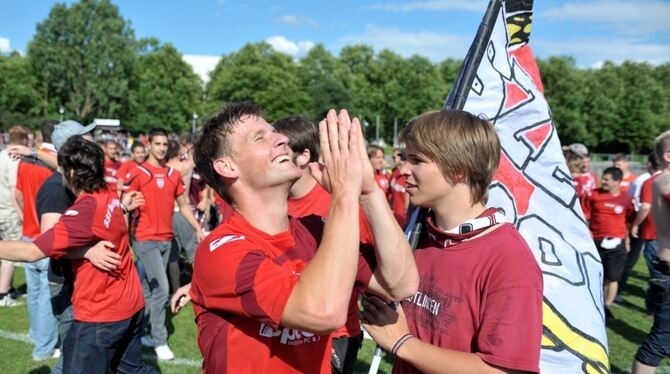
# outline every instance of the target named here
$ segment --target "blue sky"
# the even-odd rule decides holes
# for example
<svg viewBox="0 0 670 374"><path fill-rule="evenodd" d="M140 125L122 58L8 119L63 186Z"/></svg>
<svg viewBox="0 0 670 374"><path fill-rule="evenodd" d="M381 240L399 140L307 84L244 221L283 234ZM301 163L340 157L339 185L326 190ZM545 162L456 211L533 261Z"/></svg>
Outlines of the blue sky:
<svg viewBox="0 0 670 374"><path fill-rule="evenodd" d="M332 1L194 0L185 1L167 0L113 0L124 18L131 21L136 37L154 36L163 42L171 42L194 64L211 64L215 57L235 51L248 42L268 41L278 50L299 58L315 43L322 43L335 54L345 45L360 43L370 44L378 50L388 48L404 56L420 54L436 62L448 57L462 58L474 35L488 1L472 0L392 1L362 1L344 0ZM575 57L579 67L595 67L607 60L618 62L628 59L658 63L670 62L670 1L652 0L621 1L617 0L536 0L531 44L537 56L568 55ZM34 34L37 23L45 19L56 1L42 0L0 0L0 51L9 49L24 51Z"/></svg>

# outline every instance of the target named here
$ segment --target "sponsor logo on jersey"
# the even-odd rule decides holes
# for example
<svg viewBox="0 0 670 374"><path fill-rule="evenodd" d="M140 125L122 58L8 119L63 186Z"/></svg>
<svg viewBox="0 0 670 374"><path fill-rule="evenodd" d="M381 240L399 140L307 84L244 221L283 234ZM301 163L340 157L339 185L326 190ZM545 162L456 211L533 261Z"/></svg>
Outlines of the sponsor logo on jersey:
<svg viewBox="0 0 670 374"><path fill-rule="evenodd" d="M103 223L106 228L109 228L109 226L111 222L112 216L114 209L120 207L120 202L118 199L114 199L109 203L111 204L108 204Z"/></svg>
<svg viewBox="0 0 670 374"><path fill-rule="evenodd" d="M319 341L321 337L312 333L284 327L280 330L276 330L272 327L264 323L260 323L259 336L270 338L274 338L279 337L280 343L293 346L309 343L311 343Z"/></svg>
<svg viewBox="0 0 670 374"><path fill-rule="evenodd" d="M165 186L165 182L164 178L160 177L157 177L156 180L157 185L159 189L161 189Z"/></svg>
<svg viewBox="0 0 670 374"><path fill-rule="evenodd" d="M75 216L79 214L79 212L75 210L68 210L64 212L64 215L67 216Z"/></svg>
<svg viewBox="0 0 670 374"><path fill-rule="evenodd" d="M227 243L245 239L245 235L230 235L220 238L216 239L211 242L209 247L211 252L215 251L218 248Z"/></svg>

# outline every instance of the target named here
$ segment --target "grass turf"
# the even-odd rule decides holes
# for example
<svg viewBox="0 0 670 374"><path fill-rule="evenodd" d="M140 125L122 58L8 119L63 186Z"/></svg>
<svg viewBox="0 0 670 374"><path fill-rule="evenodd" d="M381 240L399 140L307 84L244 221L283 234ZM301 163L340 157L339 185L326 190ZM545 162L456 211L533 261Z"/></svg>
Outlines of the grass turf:
<svg viewBox="0 0 670 374"><path fill-rule="evenodd" d="M612 373L629 373L636 350L645 338L653 322L644 312L644 288L646 284L647 271L643 260L639 260L631 275L624 296L625 304L611 309L616 319L608 323L607 333L609 342L610 362ZM28 321L25 303L25 298L21 298L24 305L11 308L0 308L0 373L15 374L29 373L34 374L49 373L56 360L37 362L32 361L31 356L32 345L27 341ZM179 360L177 362L157 363L152 350L145 350L145 357L149 363L159 368L161 373L169 374L176 373L197 373L202 372L197 363L202 359L196 343L196 327L194 323L192 308L186 308L176 316L170 316L168 321L169 341L170 346ZM374 343L365 339L363 347L359 353L356 371L360 373L367 373L374 349ZM16 287L25 291L25 283L22 268L18 268L13 282ZM386 354L380 365L379 373L389 373L392 365L392 358ZM664 360L660 372L668 372L668 360Z"/></svg>

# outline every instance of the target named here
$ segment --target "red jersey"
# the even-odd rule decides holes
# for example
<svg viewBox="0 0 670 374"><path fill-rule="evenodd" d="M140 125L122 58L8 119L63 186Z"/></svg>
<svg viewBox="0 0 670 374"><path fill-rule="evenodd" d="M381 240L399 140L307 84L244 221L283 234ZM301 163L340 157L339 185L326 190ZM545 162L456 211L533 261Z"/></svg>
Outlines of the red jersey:
<svg viewBox="0 0 670 374"><path fill-rule="evenodd" d="M127 161L122 163L117 170L116 174L117 180L121 180L124 184L133 174L134 169L140 164L137 163L133 160L129 160Z"/></svg>
<svg viewBox="0 0 670 374"><path fill-rule="evenodd" d="M295 218L306 217L312 215L323 217L328 217L331 200L331 195L317 182L313 189L305 195L299 198L288 198L288 214ZM333 332L333 338L339 338L345 336L358 336L361 332L360 322L358 318L358 314L359 310L358 305L358 292L354 291L349 305L348 312L347 321L344 326ZM373 243L373 238L371 233L364 212L361 210L359 217L360 237L360 241L366 243Z"/></svg>
<svg viewBox="0 0 670 374"><path fill-rule="evenodd" d="M577 176L573 178L573 184L575 187L578 197L589 196L593 190L597 189L597 179L594 174L589 172L590 173L582 173Z"/></svg>
<svg viewBox="0 0 670 374"><path fill-rule="evenodd" d="M628 192L628 190L637 177L637 175L633 173L629 173L628 177L623 177L622 181L620 183L620 191L626 193Z"/></svg>
<svg viewBox="0 0 670 374"><path fill-rule="evenodd" d="M173 239L172 217L174 212L175 198L185 192L181 174L176 170L168 166L156 167L145 161L136 167L129 179L125 182L124 191L140 191L144 195L145 203L137 209L139 213L137 227L135 233L135 239L139 241L153 240L166 241Z"/></svg>
<svg viewBox="0 0 670 374"><path fill-rule="evenodd" d="M129 318L144 307L141 284L131 257L128 231L117 194L109 190L103 190L98 192L81 194L70 208L64 212L59 221L50 229L35 239L34 243L47 256L58 259L62 257L70 251L85 246L91 246L102 240L111 241L115 246L112 250L121 256L121 263L114 273L101 271L93 266L87 259L71 260L75 276L74 291L72 297L75 319L84 322L115 322Z"/></svg>
<svg viewBox="0 0 670 374"><path fill-rule="evenodd" d="M542 312L543 286L542 273L526 242L512 224L505 224L482 236L444 247L445 238L440 229L428 224L429 234L422 240L414 254L420 277L420 284L417 294L402 301L402 307L406 315L410 333L422 341L443 348L476 354L488 364L521 371L539 372L539 361L542 331ZM420 373L416 368L397 358L392 373Z"/></svg>
<svg viewBox="0 0 670 374"><path fill-rule="evenodd" d="M303 270L315 253L323 230L322 220L311 218L300 220L290 218L288 231L274 235L269 235L253 227L236 211L230 219L218 227L200 243L196 251L191 291L198 327L198 343L204 358L203 373L330 373L331 337L283 327L279 322L289 297ZM360 260L356 286L365 289L371 278L373 272L365 260Z"/></svg>
<svg viewBox="0 0 670 374"><path fill-rule="evenodd" d="M232 207L224 200L220 196L217 192L214 193L215 197L215 203L218 209L221 216L221 222L224 222L231 217L234 211Z"/></svg>
<svg viewBox="0 0 670 374"><path fill-rule="evenodd" d="M393 213L400 226L404 227L407 217L407 203L408 196L405 189L406 183L405 177L397 173L397 176L391 178L390 185L390 193L391 197L390 202Z"/></svg>
<svg viewBox="0 0 670 374"><path fill-rule="evenodd" d="M17 172L17 181L16 186L17 190L21 191L23 196L23 228L22 235L29 238L33 239L40 235L40 226L36 208L36 196L43 183L53 174L53 170L44 162L29 157L25 157L20 160Z"/></svg>
<svg viewBox="0 0 670 374"><path fill-rule="evenodd" d="M384 193L388 196L389 190L389 179L385 171L377 171L379 172L375 172L375 180Z"/></svg>
<svg viewBox="0 0 670 374"><path fill-rule="evenodd" d="M586 207L585 214L589 222L590 229L595 240L600 240L606 237L624 239L627 235L627 221L631 221L635 213L631 197L626 193L620 192L615 196L599 187L591 193L591 196L586 199Z"/></svg>
<svg viewBox="0 0 670 374"><path fill-rule="evenodd" d="M105 171L104 176L105 180L109 186L113 186L113 190L116 190L116 186L118 175L118 170L121 166L121 162L109 159L104 159L104 167Z"/></svg>
<svg viewBox="0 0 670 374"><path fill-rule="evenodd" d="M657 236L655 226L653 220L651 212L640 225L639 228L639 237L644 240L656 240ZM652 204L652 194L653 182L658 174L651 177L644 182L641 189L640 196L640 202L645 203Z"/></svg>

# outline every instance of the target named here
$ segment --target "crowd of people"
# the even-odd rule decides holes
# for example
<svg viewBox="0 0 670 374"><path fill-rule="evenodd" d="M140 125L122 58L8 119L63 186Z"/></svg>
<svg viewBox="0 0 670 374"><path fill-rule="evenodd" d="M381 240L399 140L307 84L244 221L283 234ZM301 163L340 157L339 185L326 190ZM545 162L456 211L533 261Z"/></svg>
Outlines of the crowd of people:
<svg viewBox="0 0 670 374"><path fill-rule="evenodd" d="M19 125L9 129L6 149L0 152L0 306L9 307L21 304L11 286L15 262L24 262L33 360L59 358L54 373L129 372L157 372L142 360L141 347L153 347L158 360L173 360L165 321L168 308L175 314L190 301L194 308L204 373L352 373L365 329L382 348L396 356L394 373L462 371L539 372L542 325L543 275L525 240L498 209L486 206L489 185L497 170L502 146L491 123L461 110L438 110L412 118L399 137L404 147L392 150L393 167L389 172L384 148L366 144L359 120L332 109L318 125L295 115L268 124L260 107L252 103L231 103L207 120L197 137L177 136L157 127L138 139L106 133L73 121L45 122L37 144L30 144L29 131ZM579 143L565 148L566 159L604 268L605 307L614 305L641 250L651 271L648 309L656 316L653 329L636 357L635 370L653 369L670 352L658 343L666 339L669 308L664 296L670 282L670 245L653 227L667 224L670 171L670 132L659 136L646 181L628 172L626 156L617 156L612 167L605 170L599 183L589 170L589 151ZM402 231L410 207L427 208L426 227L413 250Z"/></svg>

